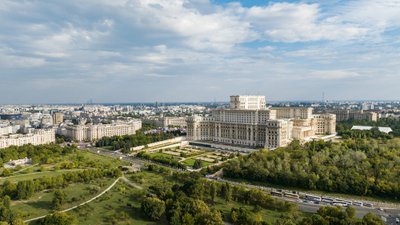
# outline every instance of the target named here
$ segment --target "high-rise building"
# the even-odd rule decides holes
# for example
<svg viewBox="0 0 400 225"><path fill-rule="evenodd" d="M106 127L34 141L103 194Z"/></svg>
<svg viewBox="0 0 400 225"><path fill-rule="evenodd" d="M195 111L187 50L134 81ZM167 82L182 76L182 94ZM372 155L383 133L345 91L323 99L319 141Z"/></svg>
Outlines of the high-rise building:
<svg viewBox="0 0 400 225"><path fill-rule="evenodd" d="M62 123L63 123L63 113L59 112L57 112L53 114L53 123L54 125L58 125Z"/></svg>
<svg viewBox="0 0 400 225"><path fill-rule="evenodd" d="M230 96L230 108L233 109L247 109L252 110L261 109L265 109L266 107L266 103L265 96L242 96L237 95L235 96Z"/></svg>

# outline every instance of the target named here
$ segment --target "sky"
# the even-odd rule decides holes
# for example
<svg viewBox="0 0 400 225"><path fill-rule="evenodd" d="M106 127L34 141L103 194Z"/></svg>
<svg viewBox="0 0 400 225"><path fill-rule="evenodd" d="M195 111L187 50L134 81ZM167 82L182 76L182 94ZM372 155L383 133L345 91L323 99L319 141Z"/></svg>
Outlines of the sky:
<svg viewBox="0 0 400 225"><path fill-rule="evenodd" d="M241 1L221 0L84 0L0 0L0 104L72 103L97 102L148 102L227 101L230 95L244 94L265 95L267 100L321 100L324 92L326 100L400 99L400 0L317 0L289 1L246 0Z"/></svg>

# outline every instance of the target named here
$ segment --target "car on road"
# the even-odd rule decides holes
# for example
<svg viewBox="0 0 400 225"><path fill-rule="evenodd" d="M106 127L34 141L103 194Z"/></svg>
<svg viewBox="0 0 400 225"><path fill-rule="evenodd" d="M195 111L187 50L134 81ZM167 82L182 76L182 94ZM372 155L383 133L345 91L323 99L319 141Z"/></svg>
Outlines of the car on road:
<svg viewBox="0 0 400 225"><path fill-rule="evenodd" d="M348 204L343 202L336 202L332 204L334 205L332 206L337 206L348 207Z"/></svg>
<svg viewBox="0 0 400 225"><path fill-rule="evenodd" d="M352 205L353 204L355 206L363 206L363 203L358 201L353 201Z"/></svg>
<svg viewBox="0 0 400 225"><path fill-rule="evenodd" d="M303 197L307 200L319 202L321 201L321 197L319 196L307 194Z"/></svg>
<svg viewBox="0 0 400 225"><path fill-rule="evenodd" d="M322 197L321 201L325 203L331 204L335 201L334 200L333 198L326 197Z"/></svg>
<svg viewBox="0 0 400 225"><path fill-rule="evenodd" d="M369 203L363 203L363 206L371 208L373 207L373 204Z"/></svg>

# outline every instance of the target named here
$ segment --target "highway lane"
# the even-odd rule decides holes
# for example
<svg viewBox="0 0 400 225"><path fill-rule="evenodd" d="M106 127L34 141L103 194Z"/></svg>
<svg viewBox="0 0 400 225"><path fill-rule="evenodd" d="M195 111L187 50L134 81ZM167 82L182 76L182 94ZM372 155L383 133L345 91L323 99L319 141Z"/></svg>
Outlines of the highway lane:
<svg viewBox="0 0 400 225"><path fill-rule="evenodd" d="M356 217L361 218L370 212L378 215L382 217L382 219L386 220L386 224L392 225L396 225L400 223L396 223L396 218L400 218L400 208L388 209L368 207L361 207L352 205L356 211ZM296 199L289 198L276 196L271 196L283 200L297 203L301 211L311 213L316 213L320 207L327 206L329 204L318 203ZM254 188L269 192L274 189L270 188L266 188L268 187L254 185L231 181L219 178L220 179L212 179L208 179L220 182L228 182L234 185L238 185L250 188Z"/></svg>

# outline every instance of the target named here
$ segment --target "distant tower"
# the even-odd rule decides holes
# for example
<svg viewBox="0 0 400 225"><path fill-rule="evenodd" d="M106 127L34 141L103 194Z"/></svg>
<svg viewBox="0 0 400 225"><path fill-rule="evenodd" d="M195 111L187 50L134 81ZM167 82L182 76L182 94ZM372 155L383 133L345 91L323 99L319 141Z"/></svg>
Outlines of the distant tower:
<svg viewBox="0 0 400 225"><path fill-rule="evenodd" d="M325 103L325 92L322 92L322 102Z"/></svg>

